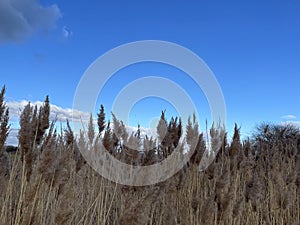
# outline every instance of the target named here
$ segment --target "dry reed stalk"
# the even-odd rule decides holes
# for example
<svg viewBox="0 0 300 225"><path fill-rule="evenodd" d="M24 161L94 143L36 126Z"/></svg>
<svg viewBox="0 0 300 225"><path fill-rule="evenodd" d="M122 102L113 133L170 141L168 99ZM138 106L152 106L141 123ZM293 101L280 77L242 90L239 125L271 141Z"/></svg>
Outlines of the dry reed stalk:
<svg viewBox="0 0 300 225"><path fill-rule="evenodd" d="M10 157L6 151L4 150L3 149L2 153L0 149L0 178L5 178L7 179L10 175L10 169L11 165L10 164Z"/></svg>
<svg viewBox="0 0 300 225"><path fill-rule="evenodd" d="M10 175L7 182L5 180L3 183L1 180L1 184L4 184L2 188L7 189L0 193L3 193L4 195L4 200L1 208L0 221L7 221L9 217L9 213L13 212L12 211L12 204L14 196L15 198L17 197L17 193L14 193L14 188L20 179L21 175L19 174L21 169L20 168L20 161L16 156L13 161ZM8 185L5 185L5 181L7 184ZM18 154L18 149L17 152L16 154ZM6 179L2 177L2 179Z"/></svg>
<svg viewBox="0 0 300 225"><path fill-rule="evenodd" d="M243 207L244 198L242 196L235 204L233 208L232 214L234 219L235 218L236 218L243 214L244 208L243 210L244 205Z"/></svg>
<svg viewBox="0 0 300 225"><path fill-rule="evenodd" d="M22 166L22 173L21 182L20 193L17 205L16 213L15 218L14 225L17 225L21 223L22 213L22 208L24 205L24 197L26 192L27 184L28 184L27 181L25 165L24 163Z"/></svg>
<svg viewBox="0 0 300 225"><path fill-rule="evenodd" d="M214 224L215 216L218 212L217 204L214 200L215 196L211 196L206 200L204 205L202 209L201 210L202 214L201 219L201 223L204 224Z"/></svg>
<svg viewBox="0 0 300 225"><path fill-rule="evenodd" d="M228 190L230 186L230 171L229 169L225 169L222 174L216 182L215 186L215 190L216 194L228 192Z"/></svg>
<svg viewBox="0 0 300 225"><path fill-rule="evenodd" d="M74 200L74 187L70 186L70 183L65 184L65 188L66 187L59 195L57 201L59 205L57 209L55 211L55 223L59 225L69 224L75 212L74 204L72 201L73 198Z"/></svg>
<svg viewBox="0 0 300 225"><path fill-rule="evenodd" d="M162 198L164 193L162 188L157 187L153 187L155 188L152 188L147 191L147 195L142 199L136 200L138 201L127 202L128 205L125 208L120 218L119 223L123 225L141 225L146 224L149 222L150 218L150 211L153 206L152 205L157 201Z"/></svg>

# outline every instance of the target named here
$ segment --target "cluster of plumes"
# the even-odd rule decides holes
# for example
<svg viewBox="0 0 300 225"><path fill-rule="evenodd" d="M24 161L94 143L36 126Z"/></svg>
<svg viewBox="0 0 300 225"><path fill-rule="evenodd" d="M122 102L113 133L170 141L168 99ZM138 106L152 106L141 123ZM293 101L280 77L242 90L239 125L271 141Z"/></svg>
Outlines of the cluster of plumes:
<svg viewBox="0 0 300 225"><path fill-rule="evenodd" d="M28 182L32 173L32 167L34 164L39 152L34 150L39 148L46 143L42 143L45 133L49 127L49 122L50 108L49 97L47 96L44 102L44 105L39 108L36 106L32 106L29 102L25 107L22 112L20 118L20 128L18 136L21 155L21 159L26 165L26 173Z"/></svg>
<svg viewBox="0 0 300 225"><path fill-rule="evenodd" d="M141 166L154 164L160 162L169 156L176 148L178 146L182 131L182 127L181 120L177 118L172 118L168 124L166 120L164 112L162 112L158 127L157 125L158 140L148 136L142 137L139 124L136 132L128 133L125 124L121 121L118 120L114 114L112 114L112 126L109 120L106 124L104 109L102 104L98 116L98 136L95 136L92 117L88 126L88 138L90 146L99 140L107 152L119 160L128 164L135 165L141 165Z"/></svg>
<svg viewBox="0 0 300 225"><path fill-rule="evenodd" d="M141 225L155 224L159 225L180 224L291 224L296 225L300 223L299 212L300 198L300 162L299 149L300 131L293 127L285 126L278 134L278 127L270 125L259 128L252 139L240 141L240 128L235 124L233 138L228 143L226 133L214 126L205 134L199 132L199 128L195 115L187 121L185 138L189 151L180 142L183 132L181 119L173 118L168 122L163 111L157 127L157 139L141 135L139 127L136 132L129 134L124 124L112 114L112 122L106 120L104 109L102 105L97 116L97 130L92 115L86 129L80 131L77 138L68 121L64 129L59 132L56 130L55 121L49 122L49 100L47 96L43 106L39 109L30 105L26 106L22 113L20 124L19 145L20 154L12 157L13 161L6 176L2 176L0 192L0 224L82 224ZM151 165L159 162L172 154L177 147L182 155L189 154L190 158L182 169L172 177L161 183L143 187L134 187L116 184L100 176L86 163L83 156L84 152L95 152L99 146L104 146L107 152L121 161L131 165Z"/></svg>

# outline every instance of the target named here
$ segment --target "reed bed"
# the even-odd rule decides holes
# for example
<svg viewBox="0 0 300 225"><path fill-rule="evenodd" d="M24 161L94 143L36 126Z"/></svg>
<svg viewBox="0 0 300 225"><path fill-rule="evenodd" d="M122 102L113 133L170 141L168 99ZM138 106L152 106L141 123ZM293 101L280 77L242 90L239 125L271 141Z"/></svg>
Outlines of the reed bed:
<svg viewBox="0 0 300 225"><path fill-rule="evenodd" d="M282 225L300 225L300 173L299 134L297 130L289 127L271 127L264 125L264 129L251 139L241 142L239 135L240 130L235 126L233 139L227 142L226 135L221 136L222 144L211 164L206 169L200 168L200 161L205 155L207 145L203 138L203 133L198 133L195 118L189 121L186 136L190 146L195 145L195 151L187 164L175 175L163 182L148 186L136 187L117 184L102 177L86 163L79 150L86 149L94 149L101 143L106 147L108 152L123 162L135 165L148 165L159 162L169 156L178 144L178 136L182 134L181 121L173 117L168 124L163 112L159 126L167 129L167 135L160 137L156 140L140 136L138 131L134 134L127 134L122 130L123 124L114 117L113 129L105 118L103 107L98 115L99 133L90 131L95 128L90 124L87 140L83 131L77 139L69 124L60 133L55 130L55 123L49 123L48 97L42 110L29 106L22 113L18 152L13 156L1 150L0 158L0 225L80 224L131 225L197 225L204 224L215 225L220 224L267 225L271 224ZM127 149L124 140L136 144L146 152L143 158L137 154L126 154L134 149ZM213 127L210 131L210 141L217 135ZM276 128L286 132L276 137ZM119 132L120 136L116 136L114 132ZM123 142L119 142L122 136Z"/></svg>

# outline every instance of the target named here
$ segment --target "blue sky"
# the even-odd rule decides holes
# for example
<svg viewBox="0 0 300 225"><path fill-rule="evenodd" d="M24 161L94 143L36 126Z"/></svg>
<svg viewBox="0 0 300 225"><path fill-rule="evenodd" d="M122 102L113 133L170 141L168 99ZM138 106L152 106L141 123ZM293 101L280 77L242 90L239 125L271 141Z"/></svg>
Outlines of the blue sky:
<svg viewBox="0 0 300 225"><path fill-rule="evenodd" d="M285 121L293 121L296 125L300 116L299 94L300 72L300 4L299 0L207 1L168 1L106 1L92 0L88 1L16 0L27 4L10 5L10 1L5 0L0 5L0 63L1 85L5 84L7 88L6 100L17 102L24 100L33 101L42 101L46 95L50 96L51 103L63 108L72 108L74 94L79 81L90 64L100 56L111 49L129 42L144 40L162 40L176 43L189 49L201 57L214 73L223 91L227 109L227 128L232 131L234 122L242 126L242 133L246 135L260 122L267 121L278 123ZM98 99L98 104L103 103L109 112L115 95L128 83L146 75L158 75L173 79L191 94L200 114L200 125L209 115L209 108L203 93L195 87L192 81L181 72L173 68L153 63L145 63L126 68L113 76ZM160 115L161 110L167 109L167 116L176 115L175 109L168 102L154 98L148 98L136 105L132 110L130 122L133 127L137 123L147 126L152 118ZM24 14L25 25L18 22L18 13Z"/></svg>

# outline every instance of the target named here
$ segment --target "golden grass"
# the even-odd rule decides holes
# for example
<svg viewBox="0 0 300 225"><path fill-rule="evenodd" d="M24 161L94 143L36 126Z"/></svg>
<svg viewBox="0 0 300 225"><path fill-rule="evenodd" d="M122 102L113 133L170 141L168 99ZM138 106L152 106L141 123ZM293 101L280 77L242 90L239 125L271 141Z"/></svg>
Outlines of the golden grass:
<svg viewBox="0 0 300 225"><path fill-rule="evenodd" d="M271 155L269 161L273 163L267 168L265 161L260 159L256 161L250 157L245 157L242 163L249 166L237 167L238 158L224 155L217 160L210 168L213 178L207 173L198 171L197 163L192 165L163 183L145 187L129 187L116 184L101 177L87 165L83 166L76 174L76 163L72 156L73 153L62 145L58 145L55 149L44 149L41 157L33 168L31 179L27 182L25 165L16 156L12 166L9 177L1 177L0 202L0 224L112 224L129 225L140 224L185 224L273 224L300 224L299 199L299 154L291 158L281 154Z"/></svg>
<svg viewBox="0 0 300 225"><path fill-rule="evenodd" d="M146 157L139 158L131 152L135 150L123 147L109 125L109 121L105 127L105 114L102 106L98 117L99 134L104 132L102 136L89 131L88 140L84 140L84 135L81 131L79 140L74 140L74 135L68 123L66 129L58 135L54 128L54 122L49 126L48 120L49 112L49 101L47 97L39 116L35 107L27 106L21 116L21 129L19 135L21 152L10 158L1 148L0 161L0 225L49 225L53 224L88 225L198 225L202 224L209 225L254 225L300 225L300 219L300 139L299 135L287 140L286 129L277 131L272 135L263 128L266 142L258 138L253 145L248 141L242 144L239 135L239 129L235 126L234 135L231 144L227 144L226 136L220 139L219 135L213 127L210 132L212 148L223 139L221 148L215 160L205 170L199 166L202 157L207 157L203 135L198 133L198 126L194 119L188 123L187 140L191 146L196 146L196 150L185 167L172 177L165 181L151 186L139 187L126 186L114 183L102 177L89 166L81 155L79 149L88 149L93 152L100 142L107 146L107 151L120 160L133 164L150 165L169 156L177 145L181 132L181 121L173 118L168 126L163 114L159 125L167 129L167 136L160 134L158 147L152 139L146 139L142 142L139 135L129 135L124 132L124 125L115 118L114 122L124 140L144 146Z"/></svg>

